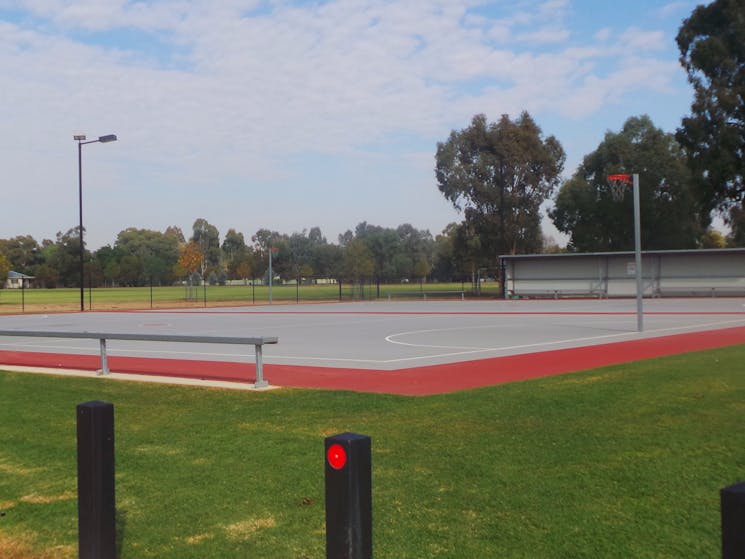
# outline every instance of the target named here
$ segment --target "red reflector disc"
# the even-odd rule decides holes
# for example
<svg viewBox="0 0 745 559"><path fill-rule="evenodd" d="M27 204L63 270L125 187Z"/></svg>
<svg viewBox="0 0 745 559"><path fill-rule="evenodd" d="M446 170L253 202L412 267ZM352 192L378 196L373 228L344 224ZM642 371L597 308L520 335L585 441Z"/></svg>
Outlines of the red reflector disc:
<svg viewBox="0 0 745 559"><path fill-rule="evenodd" d="M330 466L335 469L338 470L344 467L347 461L347 456L346 452L343 447L339 444L332 444L327 451L327 459Z"/></svg>

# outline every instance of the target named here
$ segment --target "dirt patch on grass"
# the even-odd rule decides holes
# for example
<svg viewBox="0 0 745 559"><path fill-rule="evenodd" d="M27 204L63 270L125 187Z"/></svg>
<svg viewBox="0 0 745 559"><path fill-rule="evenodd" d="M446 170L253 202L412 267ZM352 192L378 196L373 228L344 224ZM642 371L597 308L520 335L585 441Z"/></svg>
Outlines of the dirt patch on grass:
<svg viewBox="0 0 745 559"><path fill-rule="evenodd" d="M71 500L77 497L76 493L72 492L66 492L58 495L44 495L32 494L21 497L20 501L25 503L34 504L46 504L56 502Z"/></svg>
<svg viewBox="0 0 745 559"><path fill-rule="evenodd" d="M259 530L276 527L276 520L271 516L264 518L254 518L232 524L225 527L225 529L229 538L235 541L242 541L250 539Z"/></svg>
<svg viewBox="0 0 745 559"><path fill-rule="evenodd" d="M190 545L196 545L208 540L214 539L215 535L211 533L204 533L195 535L186 538L186 543Z"/></svg>
<svg viewBox="0 0 745 559"><path fill-rule="evenodd" d="M44 471L44 468L38 467L28 467L19 465L9 464L4 462L0 462L0 473L11 475L19 475L23 476L35 474Z"/></svg>
<svg viewBox="0 0 745 559"><path fill-rule="evenodd" d="M71 559L76 556L77 548L74 546L59 546L43 551L35 551L27 538L13 538L0 533L0 556L4 559Z"/></svg>

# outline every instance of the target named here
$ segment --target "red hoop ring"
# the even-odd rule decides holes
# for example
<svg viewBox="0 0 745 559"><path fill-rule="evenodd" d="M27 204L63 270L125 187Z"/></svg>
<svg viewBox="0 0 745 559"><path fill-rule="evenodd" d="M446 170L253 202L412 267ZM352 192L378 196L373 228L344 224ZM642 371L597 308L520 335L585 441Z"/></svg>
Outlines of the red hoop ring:
<svg viewBox="0 0 745 559"><path fill-rule="evenodd" d="M612 181L621 181L627 184L633 184L632 176L629 174L611 174L607 176L607 180Z"/></svg>

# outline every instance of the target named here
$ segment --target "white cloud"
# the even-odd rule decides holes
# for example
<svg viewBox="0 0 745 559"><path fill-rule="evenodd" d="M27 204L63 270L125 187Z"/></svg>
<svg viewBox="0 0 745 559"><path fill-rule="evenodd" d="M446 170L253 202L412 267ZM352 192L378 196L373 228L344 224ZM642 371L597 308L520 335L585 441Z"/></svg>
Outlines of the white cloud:
<svg viewBox="0 0 745 559"><path fill-rule="evenodd" d="M658 17L662 19L668 19L677 16L687 17L700 2L687 0L688 1L675 1L664 5L657 10Z"/></svg>
<svg viewBox="0 0 745 559"><path fill-rule="evenodd" d="M607 27L603 27L597 31L594 35L594 39L597 41L602 42L608 41L613 36L613 32L611 28Z"/></svg>
<svg viewBox="0 0 745 559"><path fill-rule="evenodd" d="M363 218L375 223L377 215L390 217L377 196L352 189L360 207L331 217L318 201L302 196L308 182L321 189L321 174L330 177L324 187L339 192L355 186L351 170L372 151L380 155L380 166L397 170L377 180L377 188L409 192L413 184L431 188L422 198L421 219L451 220L434 185L430 162L424 166L422 155L453 128L466 126L473 114L484 111L492 118L526 109L532 113L580 120L621 102L631 92L670 92L676 63L669 36L656 29L629 28L612 41L607 26L592 34L573 30L570 1L520 2L515 9L493 2L344 0L304 4L231 0L222 2L168 0L159 2L31 0L17 4L29 17L0 22L0 70L6 78L0 96L0 115L9 134L0 140L0 162L24 193L39 192L33 199L13 192L5 202L23 209L13 213L28 217L0 224L0 237L18 234L39 215L47 237L75 222L74 206L63 215L50 214L45 202L62 209L75 178L73 133L118 133L117 145L86 147L85 161L92 206L112 208L106 217L91 211L90 238L109 243L122 228L151 218L153 228L175 223L188 227L203 208L224 213L224 231L235 216L276 229L299 230L308 226L341 220L369 211ZM284 215L306 215L311 222L285 228L270 221L287 219ZM278 203L271 194L274 188L293 193ZM373 171L365 164L365 182L375 189ZM143 37L143 43L126 39L128 33ZM288 163L300 159L307 168ZM147 204L133 202L139 195Z"/></svg>
<svg viewBox="0 0 745 559"><path fill-rule="evenodd" d="M623 32L619 39L619 43L624 45L630 51L638 51L661 50L665 49L667 45L665 35L660 31L647 31L634 27L632 27Z"/></svg>
<svg viewBox="0 0 745 559"><path fill-rule="evenodd" d="M545 28L534 31L518 35L517 39L522 42L530 43L534 45L542 45L554 43L564 43L569 39L570 33L568 29L552 28Z"/></svg>

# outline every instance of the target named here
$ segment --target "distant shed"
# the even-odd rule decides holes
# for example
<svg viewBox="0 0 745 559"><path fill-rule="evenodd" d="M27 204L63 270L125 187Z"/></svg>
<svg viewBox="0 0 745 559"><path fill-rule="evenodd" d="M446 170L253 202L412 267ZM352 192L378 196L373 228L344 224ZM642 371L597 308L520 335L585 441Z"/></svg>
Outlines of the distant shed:
<svg viewBox="0 0 745 559"><path fill-rule="evenodd" d="M11 271L7 273L7 278L5 284L5 289L20 289L29 286L29 282L34 279L34 276L27 275L19 272Z"/></svg>
<svg viewBox="0 0 745 559"><path fill-rule="evenodd" d="M505 289L507 297L632 297L636 295L635 266L635 254L631 252L542 254L534 255L506 255L500 257L506 276ZM688 296L745 296L745 248L725 249L656 251L642 251L643 292L645 297Z"/></svg>

